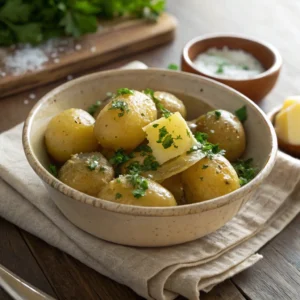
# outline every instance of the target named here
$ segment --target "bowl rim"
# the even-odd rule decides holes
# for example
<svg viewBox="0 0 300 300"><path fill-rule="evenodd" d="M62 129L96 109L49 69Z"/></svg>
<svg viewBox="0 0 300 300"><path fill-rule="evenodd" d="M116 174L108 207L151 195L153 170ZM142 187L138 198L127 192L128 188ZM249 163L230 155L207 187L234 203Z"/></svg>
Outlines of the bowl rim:
<svg viewBox="0 0 300 300"><path fill-rule="evenodd" d="M234 82L237 83L241 83L252 82L271 75L277 72L281 69L282 65L282 58L279 51L271 44L250 36L246 36L241 34L231 33L214 33L212 34L206 34L198 36L192 39L188 42L185 45L182 52L182 57L189 66L196 73L209 78L226 83ZM263 72L252 77L247 79L243 79L225 78L204 73L198 69L190 58L188 53L190 48L196 43L215 38L233 38L241 40L246 40L250 42L259 44L270 50L274 56L274 62L272 66Z"/></svg>
<svg viewBox="0 0 300 300"><path fill-rule="evenodd" d="M183 72L161 69L151 68L144 70L126 70L118 69L98 72L83 76L71 81L65 83L55 88L42 97L33 107L25 121L23 129L22 138L25 155L29 163L38 176L47 184L64 195L72 199L94 207L117 213L138 216L182 216L212 210L229 204L238 200L242 197L248 194L268 176L274 166L277 150L277 140L274 128L269 120L260 108L248 98L239 92L221 83L205 77ZM39 109L55 95L60 92L76 85L80 82L85 82L103 76L111 76L122 73L144 73L151 72L167 74L174 76L187 77L191 80L197 80L197 84L202 81L209 85L216 85L223 91L242 98L248 106L252 106L258 113L262 121L268 129L271 139L271 149L265 165L252 181L240 188L226 195L202 202L171 207L149 207L121 204L98 198L85 194L70 187L63 183L51 174L39 161L34 153L31 145L30 136L33 120Z"/></svg>

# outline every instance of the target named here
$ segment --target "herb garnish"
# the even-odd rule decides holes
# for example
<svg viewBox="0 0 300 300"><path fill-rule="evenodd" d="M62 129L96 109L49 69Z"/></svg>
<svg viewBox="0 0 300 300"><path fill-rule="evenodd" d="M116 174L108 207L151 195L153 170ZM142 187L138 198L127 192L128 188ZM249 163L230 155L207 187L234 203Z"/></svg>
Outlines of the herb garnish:
<svg viewBox="0 0 300 300"><path fill-rule="evenodd" d="M203 164L205 165L202 165L202 169L207 169L209 166L207 164Z"/></svg>
<svg viewBox="0 0 300 300"><path fill-rule="evenodd" d="M121 95L125 95L129 94L130 95L134 95L134 91L130 89L126 88L121 88L117 90L117 96Z"/></svg>
<svg viewBox="0 0 300 300"><path fill-rule="evenodd" d="M115 195L115 199L120 199L122 196L122 194L120 193L116 193Z"/></svg>
<svg viewBox="0 0 300 300"><path fill-rule="evenodd" d="M159 129L159 140L158 138L157 143L161 143L164 148L165 150L173 145L174 145L175 148L178 148L178 146L174 143L174 138L172 136L167 130L165 126L163 126L163 127ZM176 140L182 139L181 136L177 136L175 139Z"/></svg>
<svg viewBox="0 0 300 300"><path fill-rule="evenodd" d="M191 153L195 151L202 150L203 154L204 152L208 158L212 159L214 155L218 154L223 155L225 154L225 150L220 149L218 144L213 144L207 141L207 137L208 137L206 133L196 132L194 135L199 144L192 147L191 147L189 151L187 151L187 154Z"/></svg>
<svg viewBox="0 0 300 300"><path fill-rule="evenodd" d="M239 177L241 187L242 186L246 184L252 180L255 177L257 170L254 166L253 168L253 160L251 157L250 159L244 160L238 159L234 164L233 162L233 166Z"/></svg>
<svg viewBox="0 0 300 300"><path fill-rule="evenodd" d="M217 110L214 111L215 115L215 118L218 120L221 116L221 112Z"/></svg>
<svg viewBox="0 0 300 300"><path fill-rule="evenodd" d="M126 175L126 178L130 184L134 187L134 191L133 189L132 193L135 198L140 198L143 196L145 196L146 191L148 188L148 182L145 178L141 176L137 173L133 174Z"/></svg>
<svg viewBox="0 0 300 300"><path fill-rule="evenodd" d="M127 155L123 149L121 148L117 150L114 155L110 158L109 162L113 165L117 166L126 162L131 158L132 158L132 155Z"/></svg>
<svg viewBox="0 0 300 300"><path fill-rule="evenodd" d="M241 69L245 70L249 70L249 67L246 65L245 65L241 67L243 68Z"/></svg>
<svg viewBox="0 0 300 300"><path fill-rule="evenodd" d="M154 91L151 89L148 88L143 91L143 92L152 99L156 106L157 110L159 110L164 117L167 118L171 116L172 114L171 112L164 107L159 99L154 96Z"/></svg>
<svg viewBox="0 0 300 300"><path fill-rule="evenodd" d="M245 105L239 109L235 111L235 114L242 123L247 120L247 108Z"/></svg>
<svg viewBox="0 0 300 300"><path fill-rule="evenodd" d="M176 64L172 63L170 64L169 64L167 68L170 70L179 70L179 66Z"/></svg>
<svg viewBox="0 0 300 300"><path fill-rule="evenodd" d="M91 170L95 170L99 165L99 159L98 157L94 155L95 156L93 156L86 161L87 165L87 167Z"/></svg>
<svg viewBox="0 0 300 300"><path fill-rule="evenodd" d="M156 128L160 125L158 124L153 124L152 126L155 128Z"/></svg>
<svg viewBox="0 0 300 300"><path fill-rule="evenodd" d="M88 113L92 115L93 117L95 113L101 105L103 103L100 101L96 101L96 103L90 106L87 111L88 111Z"/></svg>
<svg viewBox="0 0 300 300"><path fill-rule="evenodd" d="M122 111L117 115L120 117L124 116L125 112L128 113L129 111L128 104L125 102L121 100L113 100L110 108L108 109L111 110L118 110Z"/></svg>
<svg viewBox="0 0 300 300"><path fill-rule="evenodd" d="M58 176L58 174L57 167L55 165L51 164L49 166L49 170L52 175L56 177Z"/></svg>
<svg viewBox="0 0 300 300"><path fill-rule="evenodd" d="M133 152L141 152L142 157L143 156L145 156L149 153L152 153L152 151L151 147L145 144L141 144L143 145L139 145Z"/></svg>

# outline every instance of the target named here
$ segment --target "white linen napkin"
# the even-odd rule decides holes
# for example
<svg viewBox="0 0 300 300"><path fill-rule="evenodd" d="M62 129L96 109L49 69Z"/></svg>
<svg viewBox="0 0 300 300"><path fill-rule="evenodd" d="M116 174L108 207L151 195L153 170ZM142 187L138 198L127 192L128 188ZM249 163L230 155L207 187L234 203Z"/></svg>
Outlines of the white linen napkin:
<svg viewBox="0 0 300 300"><path fill-rule="evenodd" d="M256 253L262 246L282 230L300 211L300 161L282 153L278 154L275 166L271 174L255 194L235 217L218 231L192 242L176 246L159 248L139 248L122 246L107 242L90 235L75 226L64 217L49 197L44 185L28 164L23 151L21 137L23 123L0 135L0 216L42 239L48 243L66 252L100 273L132 288L135 292L148 299L174 299L178 294L190 299L199 299L199 290L209 291L217 284L221 282L256 263L262 256ZM133 65L133 69L143 65L138 61L139 66Z"/></svg>

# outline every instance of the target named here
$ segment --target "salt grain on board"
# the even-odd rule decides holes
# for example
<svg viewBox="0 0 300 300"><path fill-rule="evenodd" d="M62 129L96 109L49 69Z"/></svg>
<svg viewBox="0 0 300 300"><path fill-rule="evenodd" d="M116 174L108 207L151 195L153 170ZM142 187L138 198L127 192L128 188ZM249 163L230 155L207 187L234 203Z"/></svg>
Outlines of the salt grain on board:
<svg viewBox="0 0 300 300"><path fill-rule="evenodd" d="M17 50L11 55L7 56L4 62L5 68L9 70L10 70L13 75L20 75L28 71L32 71L39 70L41 69L43 64L49 60L48 58L42 50L38 48L33 48L29 46L22 49Z"/></svg>

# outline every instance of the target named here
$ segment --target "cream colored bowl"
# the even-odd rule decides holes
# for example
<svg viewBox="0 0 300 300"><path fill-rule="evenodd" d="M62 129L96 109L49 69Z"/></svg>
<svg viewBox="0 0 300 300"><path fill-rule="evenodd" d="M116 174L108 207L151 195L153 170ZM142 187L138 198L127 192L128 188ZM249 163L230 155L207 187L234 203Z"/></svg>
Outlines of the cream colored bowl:
<svg viewBox="0 0 300 300"><path fill-rule="evenodd" d="M172 245L194 240L218 229L231 219L247 201L271 171L274 164L277 148L277 142L274 129L261 110L244 96L236 91L214 81L198 76L186 73L155 69L146 70L116 70L97 73L82 77L62 85L44 96L35 106L30 113L25 123L23 134L23 143L26 156L31 166L44 182L53 200L64 215L77 226L93 235L108 241L127 245L140 246L161 246ZM186 105L189 119L192 119L207 111L211 107L223 109L233 112L245 104L248 110L248 119L245 124L248 141L245 157L252 157L260 172L249 184L227 195L204 202L182 206L163 208L150 208L118 204L89 196L67 186L51 175L47 170L49 162L44 143L44 133L47 125L51 118L63 110L74 107L86 109L98 100L104 99L108 91L113 91L122 87L126 87L139 90L149 88L168 91L180 96Z"/></svg>

